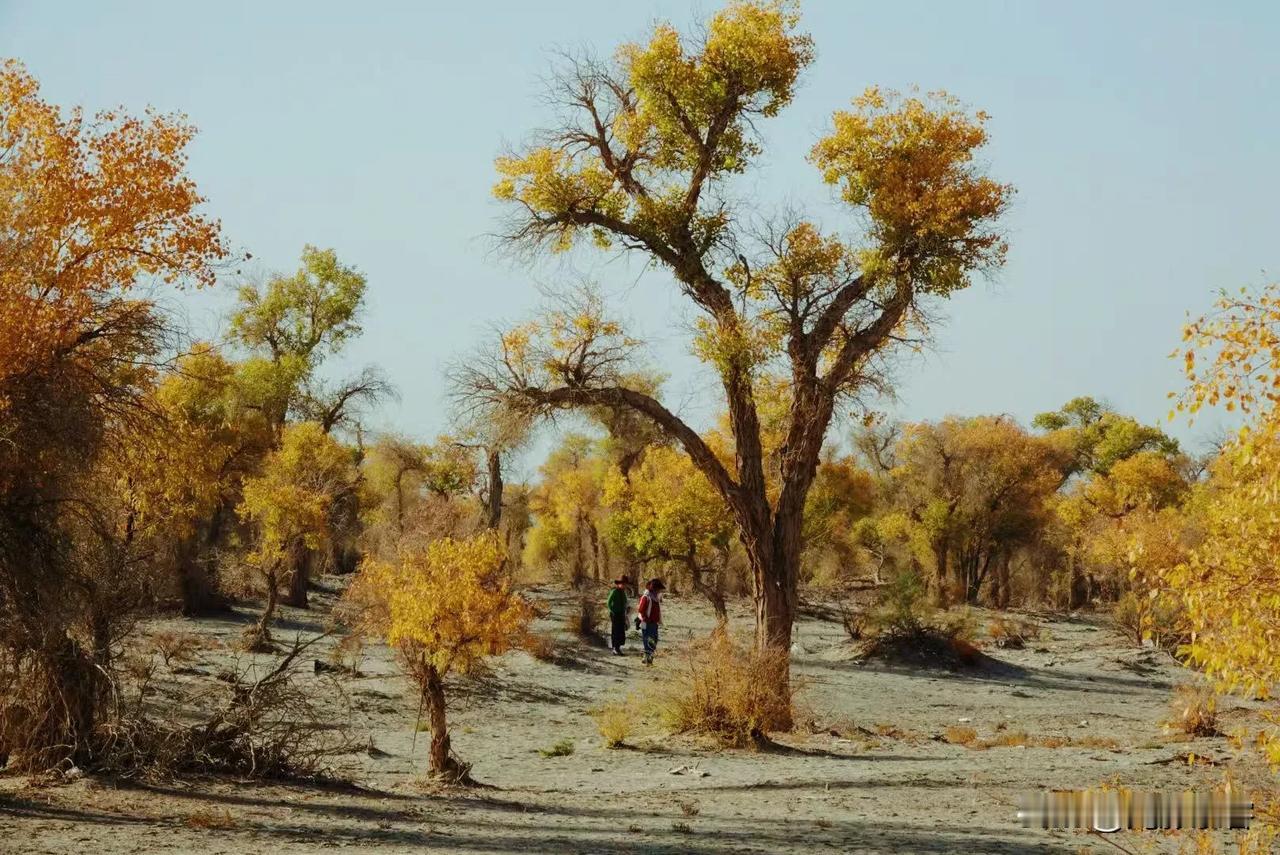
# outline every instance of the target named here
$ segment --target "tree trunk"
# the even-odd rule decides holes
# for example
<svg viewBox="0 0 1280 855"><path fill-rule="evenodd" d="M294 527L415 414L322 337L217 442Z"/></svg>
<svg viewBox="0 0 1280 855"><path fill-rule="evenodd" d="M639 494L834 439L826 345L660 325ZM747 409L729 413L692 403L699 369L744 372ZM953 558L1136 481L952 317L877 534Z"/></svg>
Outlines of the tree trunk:
<svg viewBox="0 0 1280 855"><path fill-rule="evenodd" d="M270 626L277 606L279 582L277 572L273 568L264 574L266 582L266 599L262 613L254 627L248 633L250 650L259 650L270 649L273 641L270 630Z"/></svg>
<svg viewBox="0 0 1280 855"><path fill-rule="evenodd" d="M951 581L949 577L949 545L944 541L935 548L935 558L936 564L935 571L936 605L941 608L947 608L950 604L950 589Z"/></svg>
<svg viewBox="0 0 1280 855"><path fill-rule="evenodd" d="M230 608L230 600L218 587L215 577L210 571L213 555L222 535L224 515L223 503L219 502L203 527L203 531L182 540L175 549L174 562L183 617L195 617L226 613Z"/></svg>
<svg viewBox="0 0 1280 855"><path fill-rule="evenodd" d="M315 553L304 544L300 544L294 549L290 551L290 558L292 569L289 578L289 589L283 601L286 605L298 608L309 608L308 591L310 583L311 569L314 561Z"/></svg>
<svg viewBox="0 0 1280 855"><path fill-rule="evenodd" d="M496 530L500 526L504 485L501 472L501 459L499 451L490 449L487 456L488 474L488 487L486 517L487 528Z"/></svg>
<svg viewBox="0 0 1280 855"><path fill-rule="evenodd" d="M726 601L719 585L708 585L704 580L702 567L698 564L694 555L690 553L684 557L684 562L689 571L692 589L710 601L716 616L718 625L722 627L727 625L727 610Z"/></svg>
<svg viewBox="0 0 1280 855"><path fill-rule="evenodd" d="M429 767L431 774L455 783L469 782L468 767L458 762L452 755L446 715L446 701L442 676L434 664L426 663L424 669L424 681L423 685L424 701L428 711L431 736L429 759Z"/></svg>
<svg viewBox="0 0 1280 855"><path fill-rule="evenodd" d="M602 577L602 570L600 556L600 542L597 528L593 522L589 521L586 524L590 547L592 562L592 572L594 580L600 581Z"/></svg>
<svg viewBox="0 0 1280 855"><path fill-rule="evenodd" d="M761 651L771 648L789 652L792 641L792 631L796 612L798 568L802 543L799 517L793 520L780 518L772 531L765 532L762 537L751 538L751 543L744 543L753 572L753 584L756 614L756 647Z"/></svg>
<svg viewBox="0 0 1280 855"><path fill-rule="evenodd" d="M996 570L994 599L996 608L1007 609L1011 598L1011 581L1010 576L1011 552L1006 551L1001 557Z"/></svg>

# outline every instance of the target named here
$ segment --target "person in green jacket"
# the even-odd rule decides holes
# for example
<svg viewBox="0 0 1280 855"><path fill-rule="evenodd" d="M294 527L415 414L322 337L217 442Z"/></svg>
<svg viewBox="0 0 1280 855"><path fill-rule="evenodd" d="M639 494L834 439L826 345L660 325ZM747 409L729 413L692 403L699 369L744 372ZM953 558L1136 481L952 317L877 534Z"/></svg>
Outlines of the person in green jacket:
<svg viewBox="0 0 1280 855"><path fill-rule="evenodd" d="M611 647L615 655L623 655L622 648L625 642L626 635L627 603L627 579L623 577L614 580L614 587L611 591L607 600L607 605L611 621Z"/></svg>

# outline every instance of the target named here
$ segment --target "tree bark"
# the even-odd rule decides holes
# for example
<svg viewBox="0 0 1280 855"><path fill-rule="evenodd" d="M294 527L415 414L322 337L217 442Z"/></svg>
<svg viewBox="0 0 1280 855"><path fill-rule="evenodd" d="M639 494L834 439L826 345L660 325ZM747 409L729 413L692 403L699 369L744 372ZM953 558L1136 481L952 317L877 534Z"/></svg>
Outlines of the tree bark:
<svg viewBox="0 0 1280 855"><path fill-rule="evenodd" d="M707 599L713 607L719 627L727 625L727 606L725 598L719 584L709 585L705 581L702 567L698 563L695 556L691 553L683 557L690 574L691 585L695 591Z"/></svg>
<svg viewBox="0 0 1280 855"><path fill-rule="evenodd" d="M499 451L495 449L490 449L487 455L488 481L486 517L486 524L489 529L495 530L500 526L501 518L504 484L501 471L501 457Z"/></svg>
<svg viewBox="0 0 1280 855"><path fill-rule="evenodd" d="M468 780L467 767L457 761L452 755L446 715L446 700L442 675L433 663L425 663L423 689L425 705L428 711L431 739L429 757L429 767L431 774L455 783L462 783Z"/></svg>
<svg viewBox="0 0 1280 855"><path fill-rule="evenodd" d="M276 572L273 568L264 574L266 581L266 599L262 613L255 625L249 633L250 642L249 649L269 649L273 641L270 630L270 625L274 617L278 601L279 580Z"/></svg>
<svg viewBox="0 0 1280 855"><path fill-rule="evenodd" d="M287 605L298 608L309 608L308 591L310 583L311 571L315 556L315 552L304 545L300 544L290 552L290 560L292 568L289 578L289 587L283 602Z"/></svg>

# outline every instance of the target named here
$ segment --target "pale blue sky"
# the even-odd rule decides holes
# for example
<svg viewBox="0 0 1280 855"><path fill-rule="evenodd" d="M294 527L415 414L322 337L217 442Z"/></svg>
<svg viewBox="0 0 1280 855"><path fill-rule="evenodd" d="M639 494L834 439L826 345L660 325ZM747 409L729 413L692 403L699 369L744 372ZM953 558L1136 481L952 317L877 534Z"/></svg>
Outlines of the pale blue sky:
<svg viewBox="0 0 1280 855"><path fill-rule="evenodd" d="M1163 419L1166 393L1181 384L1177 366L1167 359L1187 310L1207 308L1214 288L1261 282L1275 266L1280 232L1280 83L1280 6L1272 3L1110 2L849 2L808 0L804 25L816 37L818 56L786 116L764 125L768 150L761 173L742 189L767 206L784 200L813 207L827 226L840 227L840 213L803 158L831 113L866 86L944 88L992 114L991 173L1018 186L1018 197L1007 224L1013 251L1000 277L954 298L935 353L901 370L899 415L911 418L1005 411L1025 420L1078 394L1092 394L1145 419ZM55 103L185 111L202 131L191 152L191 169L230 240L269 269L292 269L304 242L333 247L370 278L366 333L335 369L379 362L401 389L402 402L384 407L376 423L429 437L446 427L441 368L498 322L521 318L539 299L534 285L568 274L552 265L523 270L493 256L485 239L501 212L489 196L495 152L547 118L535 97L553 47L590 45L605 53L661 17L682 24L717 4L672 0L619 4L594 1L438 3L224 2L219 3L0 1L0 55L22 58ZM685 309L664 274L586 256L577 269L611 287L673 377L670 397L697 419L716 406L683 352ZM196 326L211 331L226 293L190 301Z"/></svg>

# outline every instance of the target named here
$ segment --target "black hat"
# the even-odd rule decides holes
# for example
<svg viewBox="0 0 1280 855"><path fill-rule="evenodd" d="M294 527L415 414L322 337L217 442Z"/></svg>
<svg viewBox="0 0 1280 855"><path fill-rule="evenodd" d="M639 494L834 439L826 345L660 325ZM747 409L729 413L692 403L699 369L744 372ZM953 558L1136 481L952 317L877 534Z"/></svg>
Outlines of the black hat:
<svg viewBox="0 0 1280 855"><path fill-rule="evenodd" d="M663 582L660 578L655 578L650 580L649 585L658 590L665 590L665 586Z"/></svg>

